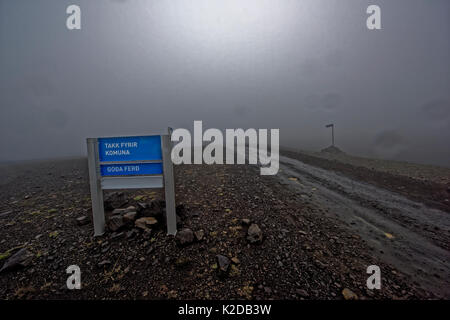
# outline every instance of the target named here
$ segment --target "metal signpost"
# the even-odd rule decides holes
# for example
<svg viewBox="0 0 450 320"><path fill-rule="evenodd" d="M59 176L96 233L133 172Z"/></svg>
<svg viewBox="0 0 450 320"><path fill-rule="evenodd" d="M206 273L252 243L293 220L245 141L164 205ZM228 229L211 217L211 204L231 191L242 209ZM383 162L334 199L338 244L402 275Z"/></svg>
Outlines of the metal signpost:
<svg viewBox="0 0 450 320"><path fill-rule="evenodd" d="M331 127L332 129L332 146L334 146L334 124L328 124L324 127L328 128Z"/></svg>
<svg viewBox="0 0 450 320"><path fill-rule="evenodd" d="M165 191L167 230L168 235L175 235L177 231L176 227L175 194L173 168L171 160L171 144L170 135L137 136L102 138L87 138L88 161L92 207L95 237L101 235L105 232L105 219L103 199L103 190L120 189L153 188L160 188L164 187Z"/></svg>

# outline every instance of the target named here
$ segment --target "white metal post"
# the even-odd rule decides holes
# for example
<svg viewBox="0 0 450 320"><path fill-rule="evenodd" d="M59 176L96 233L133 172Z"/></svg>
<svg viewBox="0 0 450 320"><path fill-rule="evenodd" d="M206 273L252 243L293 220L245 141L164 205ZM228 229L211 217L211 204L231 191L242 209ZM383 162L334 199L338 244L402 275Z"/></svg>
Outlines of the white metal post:
<svg viewBox="0 0 450 320"><path fill-rule="evenodd" d="M101 185L99 170L98 139L96 138L87 138L88 163L90 184L90 188L92 205L92 210L94 226L94 236L99 236L104 234L105 230L105 219L103 199L103 193Z"/></svg>
<svg viewBox="0 0 450 320"><path fill-rule="evenodd" d="M176 218L175 193L174 177L173 170L173 165L171 159L171 142L170 135L161 135L161 139L163 162L163 168L164 184L165 194L166 212L167 234L170 235L176 235L177 231Z"/></svg>

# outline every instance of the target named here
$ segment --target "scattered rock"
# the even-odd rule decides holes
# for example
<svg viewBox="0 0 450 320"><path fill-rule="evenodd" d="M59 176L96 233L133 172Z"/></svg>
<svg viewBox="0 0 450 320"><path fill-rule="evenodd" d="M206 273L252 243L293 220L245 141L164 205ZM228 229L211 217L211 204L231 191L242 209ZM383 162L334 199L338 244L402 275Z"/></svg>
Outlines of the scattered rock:
<svg viewBox="0 0 450 320"><path fill-rule="evenodd" d="M309 295L306 290L302 289L297 289L296 292L299 296L305 298L309 297Z"/></svg>
<svg viewBox="0 0 450 320"><path fill-rule="evenodd" d="M137 214L135 211L130 211L132 212L128 212L123 215L124 222L127 224L133 224L136 218Z"/></svg>
<svg viewBox="0 0 450 320"><path fill-rule="evenodd" d="M126 237L127 239L131 239L132 238L138 234L139 234L139 231L137 229L133 229L131 230L126 233Z"/></svg>
<svg viewBox="0 0 450 320"><path fill-rule="evenodd" d="M108 221L108 229L114 232L125 226L125 223L122 216L118 215L116 215L111 217L110 217Z"/></svg>
<svg viewBox="0 0 450 320"><path fill-rule="evenodd" d="M76 219L78 225L81 226L85 225L89 223L89 218L86 216L81 216Z"/></svg>
<svg viewBox="0 0 450 320"><path fill-rule="evenodd" d="M263 239L263 235L262 231L257 224L251 224L248 230L247 235L247 239L251 244L261 243Z"/></svg>
<svg viewBox="0 0 450 320"><path fill-rule="evenodd" d="M143 238L147 240L151 239L152 231L152 229L146 228L148 229L144 229L143 232Z"/></svg>
<svg viewBox="0 0 450 320"><path fill-rule="evenodd" d="M138 205L138 210L137 210L140 215L146 217L155 217L157 218L162 216L165 208L165 201L161 200L154 200L156 201L152 201L149 205L145 203L139 202Z"/></svg>
<svg viewBox="0 0 450 320"><path fill-rule="evenodd" d="M112 209L123 207L128 201L126 195L122 192L113 192L111 193L106 195L105 199L104 200L104 206L105 210L114 210Z"/></svg>
<svg viewBox="0 0 450 320"><path fill-rule="evenodd" d="M126 213L127 211L127 209L123 208L116 208L118 209L114 209L112 212L112 215L122 215Z"/></svg>
<svg viewBox="0 0 450 320"><path fill-rule="evenodd" d="M248 226L250 225L251 221L250 219L242 219L241 222L243 225Z"/></svg>
<svg viewBox="0 0 450 320"><path fill-rule="evenodd" d="M229 259L226 257L222 255L218 255L216 256L219 273L221 276L225 276L227 273L229 269L230 263L231 263Z"/></svg>
<svg viewBox="0 0 450 320"><path fill-rule="evenodd" d="M4 272L13 270L18 268L22 268L27 266L31 263L33 256L26 248L22 248L14 254L8 259L0 270L0 272Z"/></svg>
<svg viewBox="0 0 450 320"><path fill-rule="evenodd" d="M111 239L114 240L123 238L124 234L124 232L115 232L111 235Z"/></svg>
<svg viewBox="0 0 450 320"><path fill-rule="evenodd" d="M98 263L98 267L102 267L111 265L111 261L109 260L104 260Z"/></svg>
<svg viewBox="0 0 450 320"><path fill-rule="evenodd" d="M199 230L199 231L194 232L195 237L197 241L202 241L204 238L204 234L205 234L203 230Z"/></svg>
<svg viewBox="0 0 450 320"><path fill-rule="evenodd" d="M184 204L180 204L176 206L176 214L181 217L187 216L186 215L187 212L185 207Z"/></svg>
<svg viewBox="0 0 450 320"><path fill-rule="evenodd" d="M3 217L8 215L12 213L14 211L8 211L0 213L0 217Z"/></svg>
<svg viewBox="0 0 450 320"><path fill-rule="evenodd" d="M231 277L235 277L240 275L241 273L239 269L236 265L232 264L230 268L230 270L229 274Z"/></svg>
<svg viewBox="0 0 450 320"><path fill-rule="evenodd" d="M347 288L344 288L342 292L342 294L345 300L357 300L358 298L358 297L354 292Z"/></svg>
<svg viewBox="0 0 450 320"><path fill-rule="evenodd" d="M132 206L127 207L125 210L127 211L125 213L136 211L136 207Z"/></svg>
<svg viewBox="0 0 450 320"><path fill-rule="evenodd" d="M175 262L175 266L178 268L183 268L187 266L191 263L191 259L186 257L179 257Z"/></svg>
<svg viewBox="0 0 450 320"><path fill-rule="evenodd" d="M240 260L236 257L234 257L230 260L235 264L240 264Z"/></svg>
<svg viewBox="0 0 450 320"><path fill-rule="evenodd" d="M152 226L156 224L157 224L157 220L153 217L144 217L137 219L135 222L135 226L140 229L145 230L149 229Z"/></svg>
<svg viewBox="0 0 450 320"><path fill-rule="evenodd" d="M176 240L178 244L182 246L190 244L194 241L194 234L192 230L188 228L186 228L176 233Z"/></svg>

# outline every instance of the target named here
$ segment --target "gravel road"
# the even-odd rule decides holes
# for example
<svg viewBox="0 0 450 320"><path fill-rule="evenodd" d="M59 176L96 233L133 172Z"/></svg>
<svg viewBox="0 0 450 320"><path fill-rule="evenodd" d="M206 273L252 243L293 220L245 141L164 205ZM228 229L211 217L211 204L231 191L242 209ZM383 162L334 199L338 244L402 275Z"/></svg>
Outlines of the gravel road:
<svg viewBox="0 0 450 320"><path fill-rule="evenodd" d="M450 296L450 250L450 217L448 213L428 207L424 204L412 201L400 195L364 182L357 181L338 173L309 165L292 158L282 156L280 160L281 164L281 171L278 177L288 186L295 189L312 202L326 209L327 214L340 219L347 227L355 232L371 246L377 249L374 253L382 260L393 265L401 271L411 276L418 283L425 288L439 295Z"/></svg>

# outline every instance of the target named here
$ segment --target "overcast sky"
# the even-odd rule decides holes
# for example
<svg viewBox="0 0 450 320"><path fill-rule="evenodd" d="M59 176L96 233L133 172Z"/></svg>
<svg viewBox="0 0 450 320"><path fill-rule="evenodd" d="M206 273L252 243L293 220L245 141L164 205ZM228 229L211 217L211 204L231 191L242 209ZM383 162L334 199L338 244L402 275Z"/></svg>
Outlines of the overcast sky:
<svg viewBox="0 0 450 320"><path fill-rule="evenodd" d="M317 0L112 0L85 1L39 0L34 1L0 0L0 161L82 155L86 153L85 137L144 134L162 131L168 126L192 129L194 120L203 120L204 128L279 128L281 144L304 149L319 150L330 145L330 131L323 126L331 122L335 123L337 145L345 151L358 155L415 161L450 166L450 0L347 1ZM81 8L81 30L69 31L66 27L66 6L77 3ZM366 9L369 4L380 5L382 30L371 31L366 28Z"/></svg>

